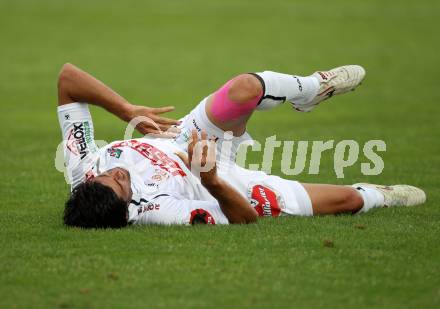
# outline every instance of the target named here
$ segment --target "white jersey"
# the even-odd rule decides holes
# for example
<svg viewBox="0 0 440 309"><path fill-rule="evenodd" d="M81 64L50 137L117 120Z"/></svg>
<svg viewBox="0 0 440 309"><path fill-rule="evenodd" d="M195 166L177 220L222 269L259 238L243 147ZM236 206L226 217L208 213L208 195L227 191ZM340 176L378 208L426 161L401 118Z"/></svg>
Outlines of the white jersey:
<svg viewBox="0 0 440 309"><path fill-rule="evenodd" d="M79 184L108 170L117 167L121 167L129 171L131 179L131 186L133 193L132 201L129 206L129 223L136 224L191 224L195 223L224 224L228 223L217 202L201 184L175 153L181 150L174 141L166 139L150 139L144 138L113 142L99 149L96 145L94 139L93 125L87 104L77 103L72 103L58 107L59 119L64 138L64 155L68 176L72 190Z"/></svg>
<svg viewBox="0 0 440 309"><path fill-rule="evenodd" d="M95 144L93 124L87 103L74 103L58 106L58 115L64 141L64 160L66 167L67 178L72 188L114 167L121 167L129 171L133 196L129 208L129 222L133 224L192 224L196 223L217 224L229 224L218 203L201 184L175 153L186 151L191 130L205 129L210 137L216 137L219 148L225 142L224 132L209 121L205 111L205 99L196 108L182 119L181 133L175 140L154 138L144 138L113 142L100 148ZM221 151L221 161L233 163L219 164L218 169L219 175L247 199L260 216L303 215L312 215L313 211L309 196L301 184L295 181L285 179L259 171L250 171L235 165L233 156L241 143L251 139L246 132L242 137L232 137L232 150L226 155Z"/></svg>

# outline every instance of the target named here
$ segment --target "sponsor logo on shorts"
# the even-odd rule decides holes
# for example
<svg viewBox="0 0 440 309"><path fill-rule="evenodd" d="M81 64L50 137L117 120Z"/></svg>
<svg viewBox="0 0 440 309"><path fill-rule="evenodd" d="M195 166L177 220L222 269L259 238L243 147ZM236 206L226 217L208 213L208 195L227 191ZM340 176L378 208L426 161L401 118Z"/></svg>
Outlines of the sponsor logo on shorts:
<svg viewBox="0 0 440 309"><path fill-rule="evenodd" d="M261 185L255 185L250 188L249 192L249 197L251 205L255 208L259 216L271 216L276 217L280 215L281 211L279 203L277 198L277 194L271 189L265 186Z"/></svg>
<svg viewBox="0 0 440 309"><path fill-rule="evenodd" d="M203 209L196 209L191 212L190 222L188 222L192 225L199 224L204 224L215 225L215 221L211 214L207 211Z"/></svg>

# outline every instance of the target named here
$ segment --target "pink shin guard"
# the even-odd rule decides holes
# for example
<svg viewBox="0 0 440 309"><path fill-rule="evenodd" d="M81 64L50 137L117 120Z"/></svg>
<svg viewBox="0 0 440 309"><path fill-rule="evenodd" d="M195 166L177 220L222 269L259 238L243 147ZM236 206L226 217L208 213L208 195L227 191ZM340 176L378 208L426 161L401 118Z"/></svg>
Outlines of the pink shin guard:
<svg viewBox="0 0 440 309"><path fill-rule="evenodd" d="M251 113L256 107L260 99L263 94L263 92L255 98L243 103L234 102L228 97L228 92L234 79L230 80L218 90L215 92L211 107L211 111L214 117L220 121L224 122L228 121L235 120L243 116Z"/></svg>

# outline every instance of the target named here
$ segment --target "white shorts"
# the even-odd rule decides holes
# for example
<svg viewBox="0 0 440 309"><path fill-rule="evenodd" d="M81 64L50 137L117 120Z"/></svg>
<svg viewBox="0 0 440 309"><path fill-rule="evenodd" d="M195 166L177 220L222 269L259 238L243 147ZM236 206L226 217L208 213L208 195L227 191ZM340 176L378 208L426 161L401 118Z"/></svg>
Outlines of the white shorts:
<svg viewBox="0 0 440 309"><path fill-rule="evenodd" d="M234 137L216 126L209 119L206 113L205 107L207 98L205 98L186 116L182 120L182 124L180 125L181 133L176 140L180 147L186 151L192 130L195 129L200 132L203 128L207 133L209 137L213 137L217 139L217 143L219 156L218 172L220 177L227 181L243 195L247 198L261 216L297 215L302 216L308 216L313 215L312 203L308 194L304 188L299 182L285 179L273 175L269 175L261 171L254 171L243 168L235 164L235 155L241 143L252 143L252 138L247 132L239 137Z"/></svg>
<svg viewBox="0 0 440 309"><path fill-rule="evenodd" d="M260 216L273 216L288 215L309 216L313 215L312 204L308 194L304 188L299 182L285 179L274 175L269 175L261 171L254 171L242 168L236 164L234 167L225 172L219 169L219 176L224 179L247 198L252 206L256 209Z"/></svg>
<svg viewBox="0 0 440 309"><path fill-rule="evenodd" d="M188 142L191 137L191 131L195 129L200 133L203 128L207 133L209 138L214 138L217 142L217 148L218 160L222 161L226 164L229 162L235 162L235 156L240 145L244 143L252 143L252 138L246 131L241 137L234 137L232 132L226 132L218 127L210 121L206 113L206 103L208 98L205 98L187 115L182 119L182 123L179 127L181 130L181 134L176 139L176 141L182 149L187 150Z"/></svg>

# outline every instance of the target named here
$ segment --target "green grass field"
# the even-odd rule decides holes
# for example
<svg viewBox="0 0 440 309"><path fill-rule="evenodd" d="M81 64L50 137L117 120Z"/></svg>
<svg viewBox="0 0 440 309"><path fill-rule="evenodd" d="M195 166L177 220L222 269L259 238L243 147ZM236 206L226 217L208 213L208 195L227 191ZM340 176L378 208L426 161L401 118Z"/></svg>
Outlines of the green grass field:
<svg viewBox="0 0 440 309"><path fill-rule="evenodd" d="M440 63L439 56L440 3L434 0L406 1L229 1L42 1L0 0L0 107L2 156L0 164L2 182L0 189L0 308L136 308L269 307L318 308L440 308L440 169L440 97L438 89ZM63 227L61 218L68 187L54 165L55 151L61 137L56 116L56 81L58 72L63 62L71 62L94 74L134 103L155 106L172 104L177 107L170 117L181 117L203 97L237 73L267 70L304 74L342 64L359 63L367 68L367 79L358 91L330 101L309 114L294 113L287 104L272 112L255 114L248 130L258 141L276 133L279 140L336 140L353 139L361 143L373 139L386 140L385 169L381 175L367 177L360 174L360 161L345 171L346 179L337 179L333 170L333 151L324 154L319 175L300 174L298 181L349 184L360 181L414 184L427 190L428 202L423 207L375 210L363 215L265 220L251 226L171 227L151 226L112 230L87 231ZM110 141L122 138L124 124L99 109L93 108L96 138ZM280 175L279 149L272 172ZM249 162L261 161L261 153L254 153Z"/></svg>

